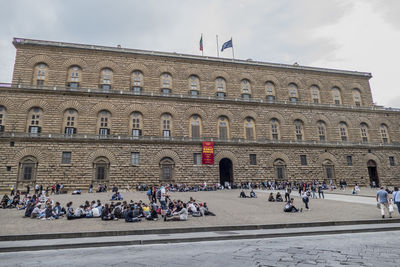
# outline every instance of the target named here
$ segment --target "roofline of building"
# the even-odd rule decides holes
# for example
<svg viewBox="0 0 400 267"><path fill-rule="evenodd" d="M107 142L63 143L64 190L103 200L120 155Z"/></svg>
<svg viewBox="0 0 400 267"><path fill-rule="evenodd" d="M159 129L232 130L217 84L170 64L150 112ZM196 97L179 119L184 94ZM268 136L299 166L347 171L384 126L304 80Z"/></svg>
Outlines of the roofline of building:
<svg viewBox="0 0 400 267"><path fill-rule="evenodd" d="M215 57L191 55L187 54L164 52L145 50L125 48L83 44L60 42L40 40L21 38L15 38L13 40L13 44L16 48L17 45L30 45L47 46L64 48L85 49L89 50L113 52L145 55L166 57L184 59L200 60L205 61L247 65L278 68L295 70L310 71L337 74L359 76L365 77L369 79L372 77L372 74L367 72L362 72L343 70L323 68L304 66L275 63L247 60L231 59Z"/></svg>

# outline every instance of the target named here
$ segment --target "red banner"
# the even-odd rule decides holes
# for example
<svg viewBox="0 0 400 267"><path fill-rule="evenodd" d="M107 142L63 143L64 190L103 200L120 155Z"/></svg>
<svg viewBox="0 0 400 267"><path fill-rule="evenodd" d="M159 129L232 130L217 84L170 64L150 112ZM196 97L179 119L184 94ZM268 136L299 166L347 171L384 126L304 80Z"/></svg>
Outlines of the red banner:
<svg viewBox="0 0 400 267"><path fill-rule="evenodd" d="M214 163L214 142L209 141L206 141L202 142L202 164L211 165L215 164Z"/></svg>

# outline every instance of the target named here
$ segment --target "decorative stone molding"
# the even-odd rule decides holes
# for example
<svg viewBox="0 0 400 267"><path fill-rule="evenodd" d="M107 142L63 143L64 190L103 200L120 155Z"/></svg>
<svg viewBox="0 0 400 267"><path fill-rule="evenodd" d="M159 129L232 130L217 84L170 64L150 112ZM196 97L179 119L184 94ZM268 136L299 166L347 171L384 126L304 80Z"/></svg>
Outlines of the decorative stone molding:
<svg viewBox="0 0 400 267"><path fill-rule="evenodd" d="M108 159L111 165L116 165L117 163L117 161L115 155L110 151L106 149L102 148L100 148L90 153L88 157L88 164L92 164L98 157L104 157Z"/></svg>
<svg viewBox="0 0 400 267"><path fill-rule="evenodd" d="M228 150L224 150L219 152L215 155L214 161L214 165L218 165L220 161L224 158L227 158L231 160L233 165L233 171L238 165L238 160L235 154L232 152Z"/></svg>

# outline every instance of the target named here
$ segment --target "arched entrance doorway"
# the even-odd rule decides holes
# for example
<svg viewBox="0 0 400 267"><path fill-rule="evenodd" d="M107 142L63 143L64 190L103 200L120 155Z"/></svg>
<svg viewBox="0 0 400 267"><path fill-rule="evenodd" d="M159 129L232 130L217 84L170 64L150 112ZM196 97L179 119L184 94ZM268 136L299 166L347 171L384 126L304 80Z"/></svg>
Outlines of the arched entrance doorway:
<svg viewBox="0 0 400 267"><path fill-rule="evenodd" d="M225 186L226 183L232 183L233 181L233 166L232 161L228 158L224 158L220 160L219 164L220 180L220 184Z"/></svg>
<svg viewBox="0 0 400 267"><path fill-rule="evenodd" d="M379 187L378 186L380 185L379 180L377 169L377 165L375 161L371 160L370 159L367 163L368 171L371 185L375 183L375 186Z"/></svg>

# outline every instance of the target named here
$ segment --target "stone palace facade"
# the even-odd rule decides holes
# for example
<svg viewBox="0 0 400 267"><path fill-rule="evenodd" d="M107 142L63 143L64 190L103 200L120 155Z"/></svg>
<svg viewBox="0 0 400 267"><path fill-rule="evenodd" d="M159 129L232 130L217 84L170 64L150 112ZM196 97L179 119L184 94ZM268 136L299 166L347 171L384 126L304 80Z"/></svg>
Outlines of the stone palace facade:
<svg viewBox="0 0 400 267"><path fill-rule="evenodd" d="M370 73L258 62L250 60L237 60L120 48L15 38L16 55L12 84L0 84L0 190L7 190L12 183L22 190L28 183L48 185L57 182L63 183L66 188L87 188L89 184L105 183L123 188L135 188L138 184L185 183L190 184L282 180L331 180L336 183L343 179L350 183L368 184L374 180L377 184L392 185L399 182L400 138L400 111L374 105L369 84ZM202 165L202 141L214 141L214 165Z"/></svg>

